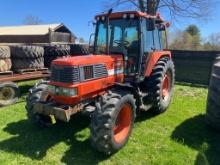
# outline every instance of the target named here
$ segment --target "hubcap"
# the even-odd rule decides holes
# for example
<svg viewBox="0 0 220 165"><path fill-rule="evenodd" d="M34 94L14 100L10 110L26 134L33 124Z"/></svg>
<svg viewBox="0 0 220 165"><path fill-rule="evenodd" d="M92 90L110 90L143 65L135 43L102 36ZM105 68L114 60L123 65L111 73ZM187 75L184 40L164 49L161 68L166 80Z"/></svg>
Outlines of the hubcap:
<svg viewBox="0 0 220 165"><path fill-rule="evenodd" d="M171 79L170 81L170 76L167 72L164 76L162 86L162 97L165 101L168 97L170 92L170 87L171 89L170 85L171 81L170 83Z"/></svg>
<svg viewBox="0 0 220 165"><path fill-rule="evenodd" d="M131 127L132 119L132 110L131 105L127 104L125 104L121 109L117 117L115 122L115 126L113 128L114 135L114 139L116 143L120 143L124 141L128 135Z"/></svg>
<svg viewBox="0 0 220 165"><path fill-rule="evenodd" d="M15 96L16 95L14 89L10 87L5 87L1 89L0 92L0 100L4 100L5 101L13 99Z"/></svg>

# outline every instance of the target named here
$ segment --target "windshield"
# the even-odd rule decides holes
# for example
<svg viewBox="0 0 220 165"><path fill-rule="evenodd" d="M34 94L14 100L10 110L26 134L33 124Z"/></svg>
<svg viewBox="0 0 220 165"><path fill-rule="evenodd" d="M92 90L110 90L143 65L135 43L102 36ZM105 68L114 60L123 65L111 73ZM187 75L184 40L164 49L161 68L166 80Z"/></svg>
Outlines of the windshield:
<svg viewBox="0 0 220 165"><path fill-rule="evenodd" d="M112 53L122 53L133 46L138 44L138 19L115 19L109 21L109 52ZM106 39L107 28L106 23L105 21L99 21L97 24L96 38L95 45L95 54L105 54L107 46Z"/></svg>

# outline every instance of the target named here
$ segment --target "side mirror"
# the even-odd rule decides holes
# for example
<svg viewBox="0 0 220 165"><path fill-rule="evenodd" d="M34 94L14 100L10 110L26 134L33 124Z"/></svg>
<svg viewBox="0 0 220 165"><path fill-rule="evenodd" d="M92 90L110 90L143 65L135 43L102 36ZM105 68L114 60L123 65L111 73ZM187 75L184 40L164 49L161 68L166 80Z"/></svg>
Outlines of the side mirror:
<svg viewBox="0 0 220 165"><path fill-rule="evenodd" d="M151 31L155 30L155 20L151 19L147 21L147 31Z"/></svg>
<svg viewBox="0 0 220 165"><path fill-rule="evenodd" d="M94 28L96 26L96 22L94 21L89 21L88 24L88 26L92 26L90 25L92 24Z"/></svg>
<svg viewBox="0 0 220 165"><path fill-rule="evenodd" d="M95 33L93 33L90 35L89 42L89 47L93 46L94 44L94 39Z"/></svg>

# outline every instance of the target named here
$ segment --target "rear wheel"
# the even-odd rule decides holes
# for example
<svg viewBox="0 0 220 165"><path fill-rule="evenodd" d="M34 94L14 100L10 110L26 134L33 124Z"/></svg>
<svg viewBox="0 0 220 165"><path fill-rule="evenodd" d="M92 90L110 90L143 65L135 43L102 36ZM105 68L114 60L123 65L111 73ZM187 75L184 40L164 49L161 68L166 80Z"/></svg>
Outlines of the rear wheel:
<svg viewBox="0 0 220 165"><path fill-rule="evenodd" d="M163 58L161 58L157 63L154 68L151 75L145 83L146 89L147 87L148 94L147 96L143 98L144 105L145 104L151 104L153 109L156 113L161 113L166 111L170 104L173 93L173 90L175 78L175 72L174 65L171 59L167 57Z"/></svg>
<svg viewBox="0 0 220 165"><path fill-rule="evenodd" d="M13 104L17 102L20 95L20 92L19 88L15 83L11 82L8 82L0 84L0 106L7 106Z"/></svg>
<svg viewBox="0 0 220 165"><path fill-rule="evenodd" d="M91 140L92 146L96 148L98 151L103 152L107 154L111 154L118 151L120 149L126 144L130 136L133 127L136 111L135 99L132 95L126 92L119 91L115 92L111 91L103 97L103 103L100 103L100 107L97 105L97 109L92 116L91 127L90 126L91 132Z"/></svg>

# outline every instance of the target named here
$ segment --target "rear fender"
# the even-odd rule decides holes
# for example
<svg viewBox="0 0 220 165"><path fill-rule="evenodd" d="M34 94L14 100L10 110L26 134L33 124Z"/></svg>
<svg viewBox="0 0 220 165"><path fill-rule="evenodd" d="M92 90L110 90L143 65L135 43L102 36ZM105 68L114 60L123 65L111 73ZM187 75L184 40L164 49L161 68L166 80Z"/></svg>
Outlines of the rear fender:
<svg viewBox="0 0 220 165"><path fill-rule="evenodd" d="M149 77L151 74L153 70L153 69L159 60L160 59L163 57L167 57L171 58L172 56L171 57L171 52L169 51L161 51L159 52L154 52L150 53L148 59L147 57L146 66L145 73L145 77Z"/></svg>

